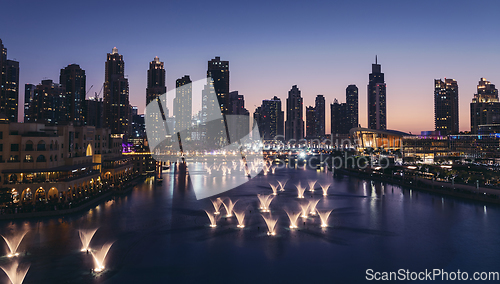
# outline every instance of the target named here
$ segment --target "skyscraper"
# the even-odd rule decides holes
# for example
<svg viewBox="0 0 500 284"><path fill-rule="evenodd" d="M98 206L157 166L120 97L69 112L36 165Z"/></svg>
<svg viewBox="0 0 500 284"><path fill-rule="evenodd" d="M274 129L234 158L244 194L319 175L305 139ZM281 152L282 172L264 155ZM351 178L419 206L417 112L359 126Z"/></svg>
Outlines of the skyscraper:
<svg viewBox="0 0 500 284"><path fill-rule="evenodd" d="M28 109L28 113L25 113L25 119L29 122L43 123L49 125L55 125L64 124L67 120L67 115L66 106L67 106L65 94L65 89L62 85L55 83L51 80L42 80L41 84L36 86L33 92L33 96ZM30 88L34 85L27 85L26 88Z"/></svg>
<svg viewBox="0 0 500 284"><path fill-rule="evenodd" d="M284 130L284 112L282 109L281 101L278 97L274 96L271 100L263 100L261 106L257 108L254 114L254 119L258 124L261 138L265 140L283 140Z"/></svg>
<svg viewBox="0 0 500 284"><path fill-rule="evenodd" d="M249 113L245 106L244 96L240 95L238 91L234 91L229 93L228 99L229 103L228 105L232 108L228 111L233 115L238 115L230 119L227 124L228 126L228 131L231 135L231 137L235 138L240 139L244 137L249 134L250 130L250 124ZM237 141L231 141L232 143Z"/></svg>
<svg viewBox="0 0 500 284"><path fill-rule="evenodd" d="M7 51L0 38L0 69L1 73L0 80L0 115L4 115L7 120L11 122L18 122L19 78L19 62L12 60L7 60Z"/></svg>
<svg viewBox="0 0 500 284"><path fill-rule="evenodd" d="M287 104L287 116L285 126L285 139L288 141L294 139L297 141L304 138L304 132L303 109L303 100L301 96L301 92L295 84L288 93Z"/></svg>
<svg viewBox="0 0 500 284"><path fill-rule="evenodd" d="M107 54L107 60L105 64L105 79L104 88L103 111L103 118L104 116L103 127L111 129L111 134L118 135L123 135L124 137L128 137L130 131L129 126L130 115L129 98L129 90L128 79L125 78L124 71L124 65L123 56L118 53L118 49L115 47L112 52Z"/></svg>
<svg viewBox="0 0 500 284"><path fill-rule="evenodd" d="M381 72L381 65L377 63L377 56L376 58L376 63L372 65L372 73L369 74L368 95L368 127L371 129L384 130L387 128L386 119L386 85L384 79L384 73Z"/></svg>
<svg viewBox="0 0 500 284"><path fill-rule="evenodd" d="M358 88L354 85L349 85L346 89L346 103L339 103L337 99L335 99L333 104L331 104L331 131L332 135L337 134L349 134L350 129L358 127Z"/></svg>
<svg viewBox="0 0 500 284"><path fill-rule="evenodd" d="M307 139L311 139L316 138L316 111L314 107L313 106L309 106L307 107L306 108L306 137Z"/></svg>
<svg viewBox="0 0 500 284"><path fill-rule="evenodd" d="M191 125L192 111L192 87L191 82L189 75L186 75L176 80L176 96L173 103L173 114L175 118L175 132L178 132L189 129Z"/></svg>
<svg viewBox="0 0 500 284"><path fill-rule="evenodd" d="M479 129L479 125L483 125L500 124L500 103L498 95L498 90L496 89L494 84L492 84L484 78L481 78L477 86L477 92L474 96L470 105L471 125L471 131L473 134L477 134Z"/></svg>
<svg viewBox="0 0 500 284"><path fill-rule="evenodd" d="M222 114L231 114L232 107L228 105L229 101L228 94L229 96L229 61L221 61L220 57L216 57L208 62L207 77L211 77L213 80L213 87L217 97L220 107Z"/></svg>
<svg viewBox="0 0 500 284"><path fill-rule="evenodd" d="M458 88L457 82L453 79L445 79L445 81L438 79L434 80L435 84L434 97L435 128L436 131L440 131L441 135L458 134L459 129Z"/></svg>
<svg viewBox="0 0 500 284"><path fill-rule="evenodd" d="M32 84L25 84L25 91L24 110L24 123L29 123L33 116L32 113L32 102L34 98L34 94L36 86Z"/></svg>
<svg viewBox="0 0 500 284"><path fill-rule="evenodd" d="M337 99L334 99L334 103L330 105L331 109L331 133L332 137L338 134L349 134L350 127L347 112L348 108L346 103L339 103Z"/></svg>
<svg viewBox="0 0 500 284"><path fill-rule="evenodd" d="M60 70L60 78L59 83L65 88L66 106L67 115L65 116L67 121L71 122L76 126L85 125L85 111L84 113L85 106L86 84L86 78L85 71L81 69L79 65L75 64L71 64L66 67ZM59 123L63 123L62 121Z"/></svg>
<svg viewBox="0 0 500 284"><path fill-rule="evenodd" d="M102 128L103 126L103 103L102 99L98 99L97 96L96 97L87 99L85 102L85 124L89 126L94 126L97 128Z"/></svg>
<svg viewBox="0 0 500 284"><path fill-rule="evenodd" d="M147 73L147 78L146 101L146 105L150 103L153 100L166 93L166 81L165 83L166 76L166 72L164 68L164 62L160 62L159 58L156 56L153 61L149 65L149 69Z"/></svg>
<svg viewBox="0 0 500 284"><path fill-rule="evenodd" d="M356 85L349 85L346 89L346 106L347 122L349 126L349 130L351 128L355 128L359 126L358 102L358 89Z"/></svg>
<svg viewBox="0 0 500 284"><path fill-rule="evenodd" d="M325 99L323 95L317 95L316 99L315 100L315 120L314 137L317 138L323 138L325 135Z"/></svg>

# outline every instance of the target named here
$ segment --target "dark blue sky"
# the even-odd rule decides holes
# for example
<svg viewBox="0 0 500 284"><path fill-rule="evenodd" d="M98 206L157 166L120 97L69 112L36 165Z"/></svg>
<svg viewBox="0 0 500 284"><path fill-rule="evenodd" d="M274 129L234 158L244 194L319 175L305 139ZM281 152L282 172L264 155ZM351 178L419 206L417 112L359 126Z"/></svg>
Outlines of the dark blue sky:
<svg viewBox="0 0 500 284"><path fill-rule="evenodd" d="M324 94L329 104L336 98L345 102L345 89L348 84L356 84L360 90L360 123L366 127L366 87L374 58L376 53L386 75L388 102L388 128L414 132L433 129L433 78L456 78L460 89L460 129L469 130L469 105L480 77L485 77L493 83L500 84L500 54L498 50L500 39L498 16L500 1L472 1L463 4L456 1L308 1L20 1L3 1L0 22L0 37L8 50L8 58L20 60L21 72L21 97L24 97L24 83L39 83L44 77L58 81L60 69L71 63L78 63L87 73L87 88L94 84L91 94L100 89L104 79L104 64L107 54L115 45L124 57L126 73L129 77L131 102L142 110L145 105L146 71L149 63L157 55L166 64L168 89L172 89L177 78L189 73L194 81L206 75L206 62L217 55L230 62L231 90L236 90L245 95L248 110L252 113L261 100L276 95L284 100L291 85L298 85L307 105L313 104L315 95Z"/></svg>

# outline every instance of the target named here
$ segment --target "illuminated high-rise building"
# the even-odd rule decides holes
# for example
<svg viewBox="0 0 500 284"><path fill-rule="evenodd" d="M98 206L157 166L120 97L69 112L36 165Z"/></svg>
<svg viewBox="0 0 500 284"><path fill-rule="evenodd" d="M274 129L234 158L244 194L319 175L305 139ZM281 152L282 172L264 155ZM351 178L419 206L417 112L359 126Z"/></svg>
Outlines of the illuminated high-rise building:
<svg viewBox="0 0 500 284"><path fill-rule="evenodd" d="M474 96L470 105L471 125L471 132L477 135L480 125L485 125L500 124L500 103L498 95L498 89L496 89L494 84L492 84L484 78L481 78L477 86L477 92Z"/></svg>
<svg viewBox="0 0 500 284"><path fill-rule="evenodd" d="M33 84L25 84L25 91L24 110L24 123L29 123L33 116L32 113L32 102L34 98L34 94L36 86Z"/></svg>
<svg viewBox="0 0 500 284"><path fill-rule="evenodd" d="M0 109L0 115L3 115L5 117L0 117L6 119L11 122L17 122L18 120L19 82L19 62L12 60L7 60L7 51L0 38Z"/></svg>
<svg viewBox="0 0 500 284"><path fill-rule="evenodd" d="M349 85L346 89L346 103L339 103L337 99L335 99L333 104L331 104L331 135L340 134L350 134L350 129L358 127L358 88L354 85Z"/></svg>
<svg viewBox="0 0 500 284"><path fill-rule="evenodd" d="M118 53L118 49L115 47L112 52L107 54L107 60L105 64L105 78L104 87L103 110L103 118L104 116L103 126L110 129L112 134L128 137L130 130L130 126L129 122L130 118L129 95L129 87L128 80L125 76L124 71L124 65L123 56Z"/></svg>
<svg viewBox="0 0 500 284"><path fill-rule="evenodd" d="M175 123L174 132L179 132L184 130L188 130L191 126L192 112L192 82L188 74L176 80L176 96L173 103L173 114L175 118Z"/></svg>
<svg viewBox="0 0 500 284"><path fill-rule="evenodd" d="M159 58L155 57L153 61L149 65L149 69L147 73L147 79L146 100L146 104L149 104L153 100L166 93L167 90L166 85L166 72L164 68L164 62L160 62Z"/></svg>
<svg viewBox="0 0 500 284"><path fill-rule="evenodd" d="M287 114L285 125L285 139L288 141L292 140L298 141L304 138L304 131L303 108L303 99L301 96L301 92L295 84L288 93L287 104L286 110Z"/></svg>
<svg viewBox="0 0 500 284"><path fill-rule="evenodd" d="M235 116L230 119L227 122L228 131L231 135L232 139L240 139L248 135L250 131L250 124L249 113L245 106L244 96L240 95L238 91L233 91L229 93L228 101L229 99L229 106L231 106L230 113ZM229 141L232 143L237 141Z"/></svg>
<svg viewBox="0 0 500 284"><path fill-rule="evenodd" d="M331 111L331 133L332 137L339 134L349 134L350 127L347 112L348 108L346 103L339 103L337 99L334 99L334 103L330 105Z"/></svg>
<svg viewBox="0 0 500 284"><path fill-rule="evenodd" d="M311 106L307 106L309 107L306 107L306 137L307 139L311 139L316 138L316 111L315 107Z"/></svg>
<svg viewBox="0 0 500 284"><path fill-rule="evenodd" d="M323 95L317 95L316 99L315 100L315 118L314 137L317 138L323 138L325 135L325 99Z"/></svg>
<svg viewBox="0 0 500 284"><path fill-rule="evenodd" d="M254 114L254 119L259 127L260 135L262 139L267 140L283 140L284 136L284 112L282 109L281 101L278 97L274 96L271 100L263 100L261 106L257 108Z"/></svg>
<svg viewBox="0 0 500 284"><path fill-rule="evenodd" d="M435 130L440 131L441 135L455 134L459 133L459 100L458 85L456 80L444 78L445 80L438 79L434 80L434 103L435 125Z"/></svg>
<svg viewBox="0 0 500 284"><path fill-rule="evenodd" d="M49 125L55 125L66 124L67 120L67 112L66 108L67 104L65 94L65 86L55 83L51 80L42 80L42 82L34 88L33 93L27 113L25 113L25 122L43 123ZM31 89L33 85L26 85L25 93L27 89Z"/></svg>
<svg viewBox="0 0 500 284"><path fill-rule="evenodd" d="M207 77L211 77L213 80L213 87L217 97L220 107L222 114L229 114L232 109L229 105L230 104L229 97L229 61L221 61L220 57L216 57L208 62Z"/></svg>
<svg viewBox="0 0 500 284"><path fill-rule="evenodd" d="M372 65L372 73L369 74L368 95L368 128L372 129L383 130L387 129L386 116L386 85L384 79L384 73L381 72L381 65L377 63L377 56L376 58L376 63Z"/></svg>
<svg viewBox="0 0 500 284"><path fill-rule="evenodd" d="M356 85L349 85L346 89L346 112L347 118L346 116L347 121L346 122L348 125L349 129L358 127L359 123L359 119L358 108L359 108L358 101L358 89Z"/></svg>
<svg viewBox="0 0 500 284"><path fill-rule="evenodd" d="M75 64L71 64L66 67L60 70L60 78L59 83L63 86L65 90L66 104L66 117L67 121L72 123L76 126L80 126L85 124L85 106L86 84L86 79L85 70L81 69L79 65Z"/></svg>

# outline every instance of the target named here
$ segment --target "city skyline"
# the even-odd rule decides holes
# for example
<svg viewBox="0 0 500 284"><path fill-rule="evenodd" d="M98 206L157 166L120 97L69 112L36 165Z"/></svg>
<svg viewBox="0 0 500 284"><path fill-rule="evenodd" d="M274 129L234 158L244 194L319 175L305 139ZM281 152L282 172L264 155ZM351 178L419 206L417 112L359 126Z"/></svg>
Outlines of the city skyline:
<svg viewBox="0 0 500 284"><path fill-rule="evenodd" d="M57 81L60 69L70 64L78 64L87 72L87 90L94 84L91 95L103 84L105 54L114 46L118 47L127 64L126 73L129 79L131 105L137 105L141 114L145 106L146 72L152 57L159 56L164 61L167 72L167 86L174 86L176 79L188 73L194 81L206 77L206 60L218 56L231 62L231 91L237 90L246 97L248 109L252 111L262 100L277 96L284 99L291 85L297 85L303 91L304 105L313 105L315 96L323 93L327 104L342 96L347 85L354 84L360 87L359 102L360 125L367 127L367 101L365 88L371 64L377 54L386 74L387 92L387 127L413 133L434 129L433 108L433 80L439 78L455 78L460 86L460 130L470 131L469 103L475 93L478 79L484 77L495 85L500 81L496 67L500 62L500 57L496 51L495 25L493 19L487 17L480 24L468 19L481 16L485 5L492 9L498 6L497 2L470 3L454 8L452 15L442 15L439 11L451 7L450 3L423 2L411 7L361 1L354 3L322 3L318 6L293 3L282 5L270 3L263 10L251 7L240 13L225 13L232 24L214 23L214 27L205 27L202 16L206 13L242 10L241 4L221 5L217 1L209 3L202 2L158 4L156 9L165 13L165 17L150 19L149 6L141 7L131 3L136 9L125 9L120 17L135 17L137 21L117 21L117 16L104 17L103 13L114 4L104 4L95 10L97 4L91 2L72 14L64 13L69 7L62 5L46 5L26 8L18 3L6 3L2 6L12 12L1 19L0 23L6 26L13 22L19 23L0 34L10 58L20 62L20 87L27 83L35 84L45 78ZM82 21L73 21L61 28L58 16L34 24L35 15L44 11L65 18L77 18ZM383 33L376 35L365 28L372 9L380 12L379 30ZM301 12L303 23L276 24L289 15ZM225 35L231 44L227 45L208 33L212 28ZM185 24L189 35L178 36L174 23ZM353 10L359 20L342 25L351 16L341 14L345 10ZM38 46L26 45L19 35L25 33L30 35ZM64 36L56 38L46 37L45 32L57 28ZM261 23L248 20L258 16L275 16ZM491 39L488 44L476 45L475 40L482 37ZM115 27L117 33L110 33L100 28L107 25ZM184 19L193 4L197 7L190 17ZM262 33L259 28L265 25L270 29ZM445 33L435 33L435 29L444 29ZM65 33L69 28L80 33ZM432 20L421 23L422 16ZM154 35L157 41L145 40ZM316 27L314 33L307 33L312 27ZM327 133L330 119L327 111ZM93 23L92 19L98 17L99 21ZM409 110L403 106L413 105Z"/></svg>

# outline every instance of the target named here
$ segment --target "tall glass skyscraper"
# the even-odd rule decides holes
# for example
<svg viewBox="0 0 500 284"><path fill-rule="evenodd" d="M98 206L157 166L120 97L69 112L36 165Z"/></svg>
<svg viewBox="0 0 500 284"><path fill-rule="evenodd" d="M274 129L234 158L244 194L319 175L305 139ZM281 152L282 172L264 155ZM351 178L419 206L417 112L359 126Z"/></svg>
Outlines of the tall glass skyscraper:
<svg viewBox="0 0 500 284"><path fill-rule="evenodd" d="M164 62L160 62L159 58L155 56L154 60L149 63L149 69L147 73L147 80L146 99L146 105L163 94L165 94L167 90L166 85L166 72L164 68Z"/></svg>
<svg viewBox="0 0 500 284"><path fill-rule="evenodd" d="M377 63L377 57L376 59L376 63L372 65L372 73L369 74L368 95L368 128L372 129L383 130L387 129L386 116L386 85L384 79L384 73L381 72L381 65Z"/></svg>
<svg viewBox="0 0 500 284"><path fill-rule="evenodd" d="M459 131L459 110L458 105L459 101L458 92L458 85L456 80L444 78L445 80L438 79L434 80L434 102L435 124L435 130L440 131L441 135L457 134Z"/></svg>
<svg viewBox="0 0 500 284"><path fill-rule="evenodd" d="M221 111L224 114L229 114L232 108L229 104L229 61L221 61L220 57L216 57L208 62L207 77L211 77L213 80L213 87L218 99Z"/></svg>
<svg viewBox="0 0 500 284"><path fill-rule="evenodd" d="M129 96L129 88L128 79L125 78L124 71L124 65L123 56L118 53L118 49L115 47L112 52L107 54L107 60L105 64L105 79L104 88L103 111L104 116L103 127L111 129L112 134L128 137L130 131L129 126L130 115Z"/></svg>
<svg viewBox="0 0 500 284"><path fill-rule="evenodd" d="M477 86L477 92L474 96L470 105L471 125L471 131L473 134L477 134L479 129L479 125L485 125L500 124L500 103L498 95L498 90L496 89L494 84L492 84L484 78L481 78Z"/></svg>
<svg viewBox="0 0 500 284"><path fill-rule="evenodd" d="M301 96L301 92L295 84L288 93L287 106L286 110L287 114L285 126L285 139L288 141L293 139L297 141L304 138L304 131L303 108L303 99Z"/></svg>
<svg viewBox="0 0 500 284"><path fill-rule="evenodd" d="M19 79L19 62L12 60L7 60L7 51L0 38L0 108L0 115L6 116L2 118L4 118L11 122L18 122Z"/></svg>
<svg viewBox="0 0 500 284"><path fill-rule="evenodd" d="M60 70L60 78L59 82L65 90L66 104L66 110L67 114L66 117L67 121L72 122L76 126L85 125L85 113L84 111L85 107L86 83L86 79L85 70L81 69L79 65L75 64L71 64L66 67Z"/></svg>

